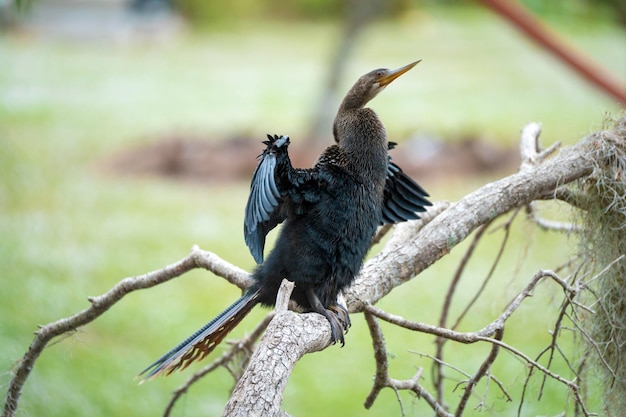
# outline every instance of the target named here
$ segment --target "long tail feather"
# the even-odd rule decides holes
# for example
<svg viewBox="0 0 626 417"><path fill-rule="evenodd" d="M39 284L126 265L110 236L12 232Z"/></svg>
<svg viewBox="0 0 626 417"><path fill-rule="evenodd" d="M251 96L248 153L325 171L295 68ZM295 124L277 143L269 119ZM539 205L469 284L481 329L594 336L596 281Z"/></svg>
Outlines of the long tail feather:
<svg viewBox="0 0 626 417"><path fill-rule="evenodd" d="M205 325L192 335L158 359L139 374L138 377L143 377L141 382L154 378L161 374L168 375L178 369L183 370L194 361L203 359L219 345L229 332L235 328L257 303L259 292L246 293L216 317Z"/></svg>

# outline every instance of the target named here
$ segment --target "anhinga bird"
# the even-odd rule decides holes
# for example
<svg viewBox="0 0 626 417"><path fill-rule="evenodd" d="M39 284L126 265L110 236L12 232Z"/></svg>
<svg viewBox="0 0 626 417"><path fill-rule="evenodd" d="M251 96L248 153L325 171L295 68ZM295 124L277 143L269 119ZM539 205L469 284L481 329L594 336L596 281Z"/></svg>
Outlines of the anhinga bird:
<svg viewBox="0 0 626 417"><path fill-rule="evenodd" d="M290 139L286 136L270 136L252 179L250 194L245 211L244 230L246 243L258 265L252 275L255 283L239 299L198 331L155 362L142 372L147 379L163 373L168 374L208 355L257 303L273 307L281 281L285 278L296 283L291 298L305 310L322 314L330 322L332 341L344 343L344 333L350 324L347 308L338 302L338 294L353 283L379 225L417 219L430 203L426 192L391 161L388 152L395 144L388 142L384 127L374 111L364 106L390 83L421 61L417 61L396 70L377 69L361 77L349 91L340 106L333 125L335 144L326 149L311 169L292 168L287 150ZM265 260L263 254L266 234L280 223L284 223L273 249Z"/></svg>

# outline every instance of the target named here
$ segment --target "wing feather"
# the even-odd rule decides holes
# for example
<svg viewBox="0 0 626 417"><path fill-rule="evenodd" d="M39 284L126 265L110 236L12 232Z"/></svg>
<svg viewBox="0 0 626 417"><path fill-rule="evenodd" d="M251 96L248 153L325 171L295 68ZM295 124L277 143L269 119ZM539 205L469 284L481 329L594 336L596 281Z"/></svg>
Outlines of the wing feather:
<svg viewBox="0 0 626 417"><path fill-rule="evenodd" d="M244 234L246 243L255 261L260 264L263 260L263 252L267 233L285 219L280 215L279 207L282 200L281 193L276 183L278 158L283 156L288 158L286 154L289 141L287 136L268 136L269 140L264 142L268 146L262 154L258 165L252 177L250 192L245 211L244 226Z"/></svg>
<svg viewBox="0 0 626 417"><path fill-rule="evenodd" d="M404 173L400 167L391 161L391 157L389 157L385 187L381 219L381 224L390 223L396 223L410 220L419 219L419 213L424 212L426 207L433 204L427 198L429 195L422 187ZM396 143L390 142L389 149L393 149Z"/></svg>
<svg viewBox="0 0 626 417"><path fill-rule="evenodd" d="M293 212L301 212L307 204L314 203L318 200L320 188L317 171L313 169L293 169L288 154L289 136L268 135L268 141L262 142L267 145L260 158L259 163L252 177L250 193L245 211L244 228L245 241L252 255L257 263L263 263L263 253L267 234Z"/></svg>

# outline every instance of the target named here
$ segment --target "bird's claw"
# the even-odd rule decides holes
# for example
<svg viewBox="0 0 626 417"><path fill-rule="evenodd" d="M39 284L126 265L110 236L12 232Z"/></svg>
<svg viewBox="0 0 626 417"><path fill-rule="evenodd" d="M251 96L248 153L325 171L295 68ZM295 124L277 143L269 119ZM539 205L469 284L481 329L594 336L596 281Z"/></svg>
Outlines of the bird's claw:
<svg viewBox="0 0 626 417"><path fill-rule="evenodd" d="M328 308L336 315L339 320L346 334L348 331L349 327L351 327L351 321L346 307L340 304L332 305Z"/></svg>
<svg viewBox="0 0 626 417"><path fill-rule="evenodd" d="M344 336L351 324L348 312L342 305L332 305L326 311L327 314L325 315L328 320L331 327L331 341L333 345L340 341L342 348L345 344Z"/></svg>
<svg viewBox="0 0 626 417"><path fill-rule="evenodd" d="M329 313L327 317L331 328L331 343L335 344L339 341L342 347L345 345L344 332L345 328L344 328L342 323L338 316L331 310L327 310Z"/></svg>

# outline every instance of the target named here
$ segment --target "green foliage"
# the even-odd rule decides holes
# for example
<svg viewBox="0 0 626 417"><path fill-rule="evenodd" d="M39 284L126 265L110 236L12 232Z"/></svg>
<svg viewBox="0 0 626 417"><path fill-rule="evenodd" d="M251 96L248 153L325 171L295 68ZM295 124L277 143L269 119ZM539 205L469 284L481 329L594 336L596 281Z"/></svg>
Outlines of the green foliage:
<svg viewBox="0 0 626 417"><path fill-rule="evenodd" d="M589 19L606 18L614 19L622 24L626 23L625 19L626 15L626 2L623 0L524 0L521 2L535 13L544 16L556 17L569 16L576 16Z"/></svg>
<svg viewBox="0 0 626 417"><path fill-rule="evenodd" d="M340 16L342 9L342 2L331 0L298 0L294 1L278 0L270 0L262 2L251 0L235 0L224 3L220 2L200 0L176 0L176 8L189 21L201 27L205 27L243 19L247 20L268 18L275 19L285 18L290 19L309 19L332 18Z"/></svg>
<svg viewBox="0 0 626 417"><path fill-rule="evenodd" d="M258 18L261 14L263 3L253 0L234 0L226 2L214 1L190 0L177 0L176 3L177 10L190 22L201 27L222 23L226 23L235 19L245 19Z"/></svg>
<svg viewBox="0 0 626 417"><path fill-rule="evenodd" d="M310 19L335 18L340 16L345 6L345 1L327 0L297 0L293 1L285 0L266 0L267 17L286 17L302 19Z"/></svg>
<svg viewBox="0 0 626 417"><path fill-rule="evenodd" d="M300 20L337 19L352 11L356 7L369 7L382 8L377 17L396 16L413 9L422 9L434 6L443 7L448 6L453 7L475 5L480 2L473 0L394 0L381 2L381 0L293 0L266 0L261 2L253 0L233 0L225 3L216 1L196 0L175 0L175 7L191 22L202 27L243 19L295 19ZM626 3L622 0L523 0L522 3L535 13L544 16L576 16L593 19L604 17L616 18L623 22L626 11Z"/></svg>

